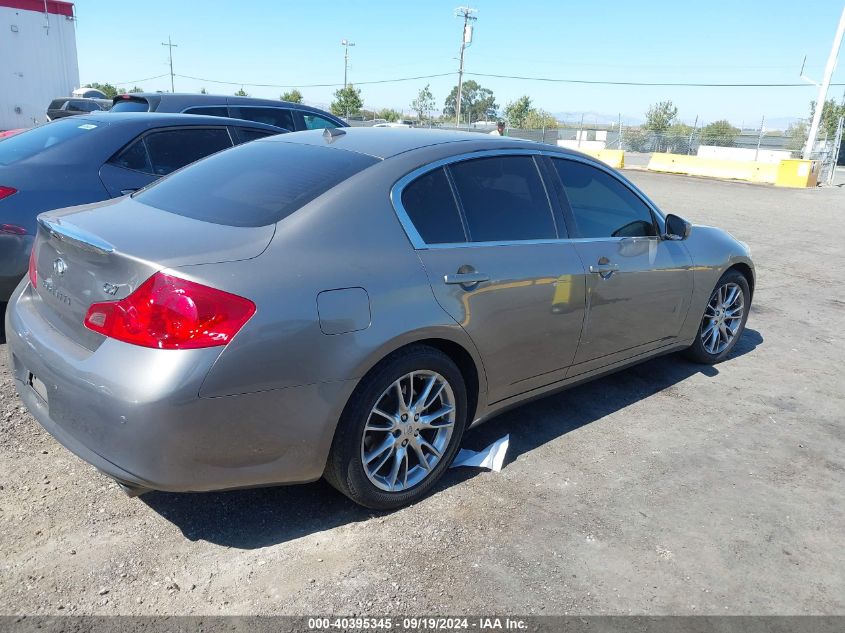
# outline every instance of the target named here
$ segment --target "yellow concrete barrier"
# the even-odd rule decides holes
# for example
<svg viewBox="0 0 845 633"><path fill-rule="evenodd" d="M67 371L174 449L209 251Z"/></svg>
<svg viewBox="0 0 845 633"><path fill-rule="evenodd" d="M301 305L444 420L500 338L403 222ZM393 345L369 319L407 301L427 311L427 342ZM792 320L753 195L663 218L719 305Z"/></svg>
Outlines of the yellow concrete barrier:
<svg viewBox="0 0 845 633"><path fill-rule="evenodd" d="M620 169L624 168L624 150L611 150L607 149L599 150L592 150L582 149L584 150L578 150L603 162L613 168Z"/></svg>
<svg viewBox="0 0 845 633"><path fill-rule="evenodd" d="M775 183L776 186L802 188L815 187L817 183L819 167L818 161L795 159L781 160L778 166Z"/></svg>
<svg viewBox="0 0 845 633"><path fill-rule="evenodd" d="M775 184L778 172L779 164L735 160L708 158L667 153L653 153L647 168L653 171L748 181Z"/></svg>

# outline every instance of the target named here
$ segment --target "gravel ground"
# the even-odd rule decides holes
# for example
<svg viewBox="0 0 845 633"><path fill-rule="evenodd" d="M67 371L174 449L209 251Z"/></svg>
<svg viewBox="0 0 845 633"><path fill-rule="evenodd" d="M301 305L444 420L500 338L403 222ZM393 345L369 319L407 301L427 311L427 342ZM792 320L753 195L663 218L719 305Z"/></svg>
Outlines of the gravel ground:
<svg viewBox="0 0 845 633"><path fill-rule="evenodd" d="M21 407L4 364L0 370L0 614L428 614L432 613L605 614L845 614L845 383L842 378L845 259L845 190L835 188L797 191L629 171L630 176L664 208L696 221L721 225L751 245L758 267L758 289L745 336L732 359L714 368L698 367L672 355L508 412L469 434L464 445L478 449L509 431L512 445L502 473L452 469L434 495L413 507L382 516L357 508L325 484L208 494L152 494L130 500L111 482L54 442Z"/></svg>

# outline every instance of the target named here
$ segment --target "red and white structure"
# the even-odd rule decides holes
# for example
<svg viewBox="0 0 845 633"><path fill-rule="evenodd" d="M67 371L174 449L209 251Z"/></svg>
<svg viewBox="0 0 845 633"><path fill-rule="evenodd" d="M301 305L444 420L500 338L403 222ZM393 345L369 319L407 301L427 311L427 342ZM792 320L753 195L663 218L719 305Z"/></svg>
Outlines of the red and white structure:
<svg viewBox="0 0 845 633"><path fill-rule="evenodd" d="M61 96L69 96L79 83L79 75L76 46L74 4L61 0L0 0L0 130L29 127L46 121L46 110L51 100Z"/></svg>

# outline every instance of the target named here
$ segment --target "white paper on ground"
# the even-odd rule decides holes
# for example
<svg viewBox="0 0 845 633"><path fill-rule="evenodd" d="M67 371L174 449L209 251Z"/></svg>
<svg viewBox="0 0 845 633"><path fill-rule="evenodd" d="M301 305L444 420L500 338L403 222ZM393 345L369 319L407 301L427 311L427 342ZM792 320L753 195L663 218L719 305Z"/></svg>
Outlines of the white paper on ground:
<svg viewBox="0 0 845 633"><path fill-rule="evenodd" d="M501 471L509 443L509 434L493 443L481 451L477 452L462 448L457 455L451 466L452 468L465 466L470 467L477 467L490 469L495 472Z"/></svg>

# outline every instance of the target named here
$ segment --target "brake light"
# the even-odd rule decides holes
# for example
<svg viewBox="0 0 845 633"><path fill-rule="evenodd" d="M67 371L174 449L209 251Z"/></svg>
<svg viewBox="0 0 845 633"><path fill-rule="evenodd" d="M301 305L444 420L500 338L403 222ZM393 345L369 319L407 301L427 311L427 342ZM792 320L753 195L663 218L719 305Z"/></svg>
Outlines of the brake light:
<svg viewBox="0 0 845 633"><path fill-rule="evenodd" d="M15 235L26 235L27 231L25 228L18 225L10 224L0 224L0 233L3 233Z"/></svg>
<svg viewBox="0 0 845 633"><path fill-rule="evenodd" d="M0 185L0 200L1 200L14 194L18 191L17 189L12 187Z"/></svg>
<svg viewBox="0 0 845 633"><path fill-rule="evenodd" d="M30 254L28 269L28 273L30 282L33 288L37 288L37 254L35 245L34 244Z"/></svg>
<svg viewBox="0 0 845 633"><path fill-rule="evenodd" d="M96 303L90 306L84 320L85 327L110 338L145 347L164 349L192 349L226 345L257 310L254 303L248 299L200 284L159 272L148 279L126 298L118 301Z"/></svg>

